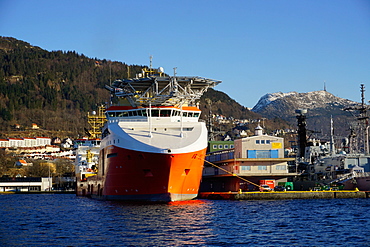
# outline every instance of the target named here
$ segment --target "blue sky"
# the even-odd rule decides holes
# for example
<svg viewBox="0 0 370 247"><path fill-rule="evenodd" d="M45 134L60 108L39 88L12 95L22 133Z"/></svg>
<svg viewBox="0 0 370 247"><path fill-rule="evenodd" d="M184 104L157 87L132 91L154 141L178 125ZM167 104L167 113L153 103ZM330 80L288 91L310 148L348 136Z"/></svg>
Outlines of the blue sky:
<svg viewBox="0 0 370 247"><path fill-rule="evenodd" d="M360 84L364 83L368 91L366 100L370 100L370 1L366 0L246 0L242 1L230 0L192 0L182 1L152 0L68 1L56 1L0 0L0 36L10 36L30 43L50 51L54 50L75 51L89 57L124 62L128 64L149 65L149 56L153 55L153 67L163 67L167 73L172 74L175 66L179 75L195 75L223 81L215 89L224 92L241 104L252 108L265 93L297 91L303 93L323 89L325 81L327 91L340 97L360 102Z"/></svg>

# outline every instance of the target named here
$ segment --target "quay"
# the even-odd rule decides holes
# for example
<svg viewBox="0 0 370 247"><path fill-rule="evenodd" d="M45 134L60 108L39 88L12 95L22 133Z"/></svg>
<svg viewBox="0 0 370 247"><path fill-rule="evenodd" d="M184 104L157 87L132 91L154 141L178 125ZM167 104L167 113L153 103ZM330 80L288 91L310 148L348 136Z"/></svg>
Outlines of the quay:
<svg viewBox="0 0 370 247"><path fill-rule="evenodd" d="M346 190L344 191L297 191L275 192L200 192L197 198L199 199L222 200L276 200L299 199L324 199L347 198L370 198L370 191Z"/></svg>

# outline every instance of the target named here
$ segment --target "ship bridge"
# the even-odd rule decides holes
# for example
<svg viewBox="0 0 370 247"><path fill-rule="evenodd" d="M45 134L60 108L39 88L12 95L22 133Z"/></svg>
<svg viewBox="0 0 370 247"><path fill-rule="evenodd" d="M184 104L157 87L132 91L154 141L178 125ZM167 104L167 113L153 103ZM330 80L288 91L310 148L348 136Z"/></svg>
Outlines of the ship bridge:
<svg viewBox="0 0 370 247"><path fill-rule="evenodd" d="M136 107L142 105L163 106L181 106L187 104L194 104L196 100L198 100L208 88L213 87L222 82L221 81L199 77L177 76L149 76L151 77L117 80L110 86L106 85L106 88L114 95L121 98L126 98L132 107Z"/></svg>

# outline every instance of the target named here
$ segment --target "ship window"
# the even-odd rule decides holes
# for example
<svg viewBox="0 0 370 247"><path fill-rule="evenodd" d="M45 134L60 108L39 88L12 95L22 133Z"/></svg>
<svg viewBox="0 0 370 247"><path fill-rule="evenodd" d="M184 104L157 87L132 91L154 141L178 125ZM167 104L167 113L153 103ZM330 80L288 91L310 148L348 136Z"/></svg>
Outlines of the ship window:
<svg viewBox="0 0 370 247"><path fill-rule="evenodd" d="M122 112L122 117L128 117L128 113L129 112L126 111Z"/></svg>
<svg viewBox="0 0 370 247"><path fill-rule="evenodd" d="M111 154L107 154L107 158L110 158L117 157L117 153L109 153Z"/></svg>
<svg viewBox="0 0 370 247"><path fill-rule="evenodd" d="M224 144L224 148L227 149L230 147L226 144L225 146Z"/></svg>
<svg viewBox="0 0 370 247"><path fill-rule="evenodd" d="M172 116L180 116L180 111L176 110L174 110L172 114Z"/></svg>
<svg viewBox="0 0 370 247"><path fill-rule="evenodd" d="M223 145L221 143L219 146L219 149L223 149Z"/></svg>
<svg viewBox="0 0 370 247"><path fill-rule="evenodd" d="M261 140L261 144L265 144L265 140Z"/></svg>
<svg viewBox="0 0 370 247"><path fill-rule="evenodd" d="M199 113L194 113L193 117L199 117Z"/></svg>
<svg viewBox="0 0 370 247"><path fill-rule="evenodd" d="M114 112L108 112L108 116L111 117L115 117L116 113Z"/></svg>
<svg viewBox="0 0 370 247"><path fill-rule="evenodd" d="M146 110L142 110L142 112L141 110L142 116L147 116L147 111Z"/></svg>
<svg viewBox="0 0 370 247"><path fill-rule="evenodd" d="M256 144L260 144L260 140L256 140Z"/></svg>
<svg viewBox="0 0 370 247"><path fill-rule="evenodd" d="M231 143L230 148L234 148L234 145L232 144Z"/></svg>
<svg viewBox="0 0 370 247"><path fill-rule="evenodd" d="M161 110L160 113L162 117L170 117L171 115L171 110Z"/></svg>
<svg viewBox="0 0 370 247"><path fill-rule="evenodd" d="M187 114L187 112L183 112L183 117L187 117L188 112Z"/></svg>
<svg viewBox="0 0 370 247"><path fill-rule="evenodd" d="M159 110L157 109L153 110L151 110L151 116L154 117L159 117Z"/></svg>
<svg viewBox="0 0 370 247"><path fill-rule="evenodd" d="M266 144L270 144L270 140L266 140Z"/></svg>
<svg viewBox="0 0 370 247"><path fill-rule="evenodd" d="M267 170L267 166L258 166L258 170Z"/></svg>
<svg viewBox="0 0 370 247"><path fill-rule="evenodd" d="M142 111L140 110L138 110L137 113L138 116L142 116Z"/></svg>
<svg viewBox="0 0 370 247"><path fill-rule="evenodd" d="M188 117L193 117L193 112L189 112L188 115Z"/></svg>
<svg viewBox="0 0 370 247"><path fill-rule="evenodd" d="M217 145L213 145L213 149L217 149Z"/></svg>
<svg viewBox="0 0 370 247"><path fill-rule="evenodd" d="M117 112L117 115L115 116L119 117L123 117L123 112Z"/></svg>

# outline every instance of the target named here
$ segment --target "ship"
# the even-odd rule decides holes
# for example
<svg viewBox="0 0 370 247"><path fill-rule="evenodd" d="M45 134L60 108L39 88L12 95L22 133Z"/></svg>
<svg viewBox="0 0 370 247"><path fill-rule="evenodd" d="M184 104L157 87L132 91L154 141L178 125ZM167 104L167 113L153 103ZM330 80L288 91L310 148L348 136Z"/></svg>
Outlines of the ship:
<svg viewBox="0 0 370 247"><path fill-rule="evenodd" d="M165 74L163 68L154 69L151 65L133 78L117 80L110 84L105 86L111 93L111 103L105 110L106 122L101 131L101 138L98 161L94 175L77 179L76 194L103 200L132 201L165 202L193 200L198 194L207 146L208 136L207 129L204 121L200 120L201 112L197 103L204 92L222 82L221 81L195 76L178 76L175 68L173 76Z"/></svg>
<svg viewBox="0 0 370 247"><path fill-rule="evenodd" d="M297 167L300 174L297 181L305 181L309 188L314 190L331 189L338 189L338 188L350 190L357 189L363 191L370 191L370 148L368 132L369 126L368 117L367 113L369 108L365 103L364 93L365 89L363 84L361 84L362 103L358 106L345 108L342 110L352 111L357 123L350 126L350 133L348 137L342 138L342 142L335 146L335 141L333 123L331 118L330 135L330 141L324 141L311 138L307 140L306 119L307 109L300 109L296 110L298 123L298 144Z"/></svg>

